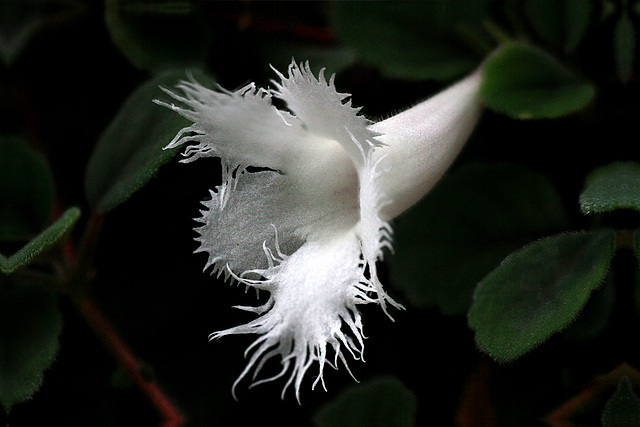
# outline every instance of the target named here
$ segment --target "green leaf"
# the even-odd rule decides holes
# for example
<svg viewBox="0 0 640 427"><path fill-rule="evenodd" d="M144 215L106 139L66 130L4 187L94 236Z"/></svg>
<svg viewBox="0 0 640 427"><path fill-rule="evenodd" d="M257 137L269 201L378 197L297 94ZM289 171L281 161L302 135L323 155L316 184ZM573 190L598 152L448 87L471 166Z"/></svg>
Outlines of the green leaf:
<svg viewBox="0 0 640 427"><path fill-rule="evenodd" d="M13 283L8 279L0 281L0 404L8 413L14 405L28 400L39 388L43 380L44 373L52 364L59 349L59 338L62 328L62 317L58 309L56 296L43 288L29 283Z"/></svg>
<svg viewBox="0 0 640 427"><path fill-rule="evenodd" d="M523 44L513 43L501 49L487 60L483 69L483 79L480 90L480 95L488 107L496 111L519 119L553 118L569 114L581 109L592 99L595 91L591 85L582 81L572 72L547 53L537 48Z"/></svg>
<svg viewBox="0 0 640 427"><path fill-rule="evenodd" d="M364 61L379 68L384 75L393 78L412 80L437 79L442 80L449 79L469 71L480 63L481 57L461 41L469 33L477 33L486 12L488 2L479 0L472 2L422 2L404 1L382 2L333 2L332 28L336 33L340 40L356 50Z"/></svg>
<svg viewBox="0 0 640 427"><path fill-rule="evenodd" d="M474 296L474 301L469 312L469 324L476 333L476 342L480 350L503 362L511 361L531 350L568 325L579 313L595 289L600 285L607 271L615 249L614 232L605 229L595 233L568 233L546 238L532 243L511 255L498 267L479 283Z"/></svg>
<svg viewBox="0 0 640 427"><path fill-rule="evenodd" d="M607 277L601 286L593 291L588 301L580 313L575 322L571 323L563 333L564 336L575 341L586 341L597 337L604 332L608 324L609 319L615 307L616 291L614 281ZM613 271L609 271L610 276Z"/></svg>
<svg viewBox="0 0 640 427"><path fill-rule="evenodd" d="M187 73L183 70L164 73L144 84L131 94L107 128L101 135L89 161L85 181L85 192L92 208L99 213L105 213L127 200L132 194L141 188L156 174L157 170L177 153L179 149L163 150L180 129L189 125L188 121L170 110L153 103L154 99L167 97L158 86L173 87L179 80L187 77ZM199 81L205 81L206 77L193 73Z"/></svg>
<svg viewBox="0 0 640 427"><path fill-rule="evenodd" d="M632 77L635 59L636 45L636 36L635 29L632 22L627 13L622 13L616 24L614 31L614 56L618 75L623 83L628 83Z"/></svg>
<svg viewBox="0 0 640 427"><path fill-rule="evenodd" d="M48 164L44 156L30 148L23 138L16 136L0 136L0 240L7 241L28 240L37 234L50 223L53 209L54 195L53 177Z"/></svg>
<svg viewBox="0 0 640 427"><path fill-rule="evenodd" d="M620 379L616 392L612 396L605 405L601 419L603 427L618 427L635 426L640 425L640 400L634 392L631 382L628 376L624 374Z"/></svg>
<svg viewBox="0 0 640 427"><path fill-rule="evenodd" d="M567 52L573 51L579 44L588 28L593 10L593 2L588 0L528 0L525 4L525 12L530 23L541 38L554 46L563 48Z"/></svg>
<svg viewBox="0 0 640 427"><path fill-rule="evenodd" d="M106 26L114 43L135 67L156 73L172 68L181 67L202 67L206 60L212 37L210 25L203 19L196 2L184 0L178 1L160 1L150 2L134 0L107 0L105 7Z"/></svg>
<svg viewBox="0 0 640 427"><path fill-rule="evenodd" d="M509 254L532 240L564 229L566 221L561 199L550 182L542 175L512 164L481 165L466 166L446 176L423 201L397 219L394 225L394 255L389 258L390 277L395 288L399 289L412 305L423 307L437 306L443 313L450 315L464 314L468 311L476 284Z"/></svg>
<svg viewBox="0 0 640 427"><path fill-rule="evenodd" d="M616 162L596 169L590 173L585 181L585 187L579 199L581 209L584 214L599 213L608 212L619 209L634 209L640 211L640 164L633 162Z"/></svg>
<svg viewBox="0 0 640 427"><path fill-rule="evenodd" d="M327 403L317 411L314 417L314 423L319 427L409 427L416 425L417 402L415 395L402 384L397 378L390 376L382 376L358 385L352 386L345 390L332 401Z"/></svg>
<svg viewBox="0 0 640 427"><path fill-rule="evenodd" d="M40 255L44 253L60 242L72 228L80 215L80 210L75 207L69 209L52 224L19 250L8 258L0 254L0 273L5 274L9 274L31 263Z"/></svg>

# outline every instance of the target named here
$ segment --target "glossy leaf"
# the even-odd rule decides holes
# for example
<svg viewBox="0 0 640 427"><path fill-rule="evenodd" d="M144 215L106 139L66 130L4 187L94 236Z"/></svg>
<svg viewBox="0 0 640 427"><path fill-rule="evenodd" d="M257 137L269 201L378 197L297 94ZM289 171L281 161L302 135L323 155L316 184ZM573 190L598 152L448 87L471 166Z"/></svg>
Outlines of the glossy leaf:
<svg viewBox="0 0 640 427"><path fill-rule="evenodd" d="M586 0L528 0L525 4L525 11L528 19L534 29L541 38L554 46L563 48L567 52L573 51L579 44L588 28L593 10L593 2Z"/></svg>
<svg viewBox="0 0 640 427"><path fill-rule="evenodd" d="M631 381L627 375L622 375L616 391L613 395L606 403L602 414L602 427L612 427L635 426L640 425L640 400L634 391Z"/></svg>
<svg viewBox="0 0 640 427"><path fill-rule="evenodd" d="M0 240L6 241L27 240L34 236L50 223L53 208L54 194L53 178L48 164L43 155L30 148L26 141L17 136L0 136Z"/></svg>
<svg viewBox="0 0 640 427"><path fill-rule="evenodd" d="M43 380L44 373L54 361L59 348L59 338L62 328L62 317L58 309L56 295L36 285L28 283L14 283L5 278L0 284L0 404L8 413L13 406L29 399L39 388Z"/></svg>
<svg viewBox="0 0 640 427"><path fill-rule="evenodd" d="M437 306L444 314L455 315L465 314L468 310L476 284L510 253L535 239L564 229L566 221L561 201L552 184L543 176L524 168L509 164L467 166L444 177L441 183L419 204L397 219L394 225L394 254L388 261L392 283L412 305L422 307Z"/></svg>
<svg viewBox="0 0 640 427"><path fill-rule="evenodd" d="M537 48L523 44L511 43L497 52L486 61L483 70L483 80L480 90L480 95L488 107L498 112L520 119L553 118L569 114L585 107L594 95L594 88L585 82L547 53Z"/></svg>
<svg viewBox="0 0 640 427"><path fill-rule="evenodd" d="M29 264L39 256L60 242L72 228L80 215L80 210L74 207L69 209L62 215L51 225L15 253L7 258L0 253L0 273L5 274L9 274Z"/></svg>
<svg viewBox="0 0 640 427"><path fill-rule="evenodd" d="M126 0L107 0L105 4L105 15L106 25L113 42L133 65L140 69L157 73L174 67L202 67L208 54L212 36L211 30L198 11L198 3L186 0L145 2Z"/></svg>
<svg viewBox="0 0 640 427"><path fill-rule="evenodd" d="M608 212L619 209L634 209L640 211L640 164L633 162L617 162L596 169L588 176L585 182L585 187L580 196L580 206L583 213L587 214Z"/></svg>
<svg viewBox="0 0 640 427"><path fill-rule="evenodd" d="M333 401L329 402L319 409L314 417L315 424L319 427L410 427L416 425L417 402L415 395L402 384L397 378L389 376L376 378L364 383L350 387L337 396Z"/></svg>
<svg viewBox="0 0 640 427"><path fill-rule="evenodd" d="M469 324L476 333L476 342L480 350L487 353L499 361L511 361L531 350L568 325L580 312L593 292L602 282L614 253L614 233L606 228L596 233L570 233L558 235L534 242L511 255L498 267L479 283L469 314Z"/></svg>
<svg viewBox="0 0 640 427"><path fill-rule="evenodd" d="M182 70L164 73L144 84L131 94L107 128L102 134L90 158L85 179L85 191L92 208L98 212L104 213L109 211L125 201L136 191L143 187L156 173L158 169L175 155L179 150L163 150L177 132L189 123L168 109L152 103L155 98L167 99L158 86L173 87L179 80L188 78L186 72ZM200 74L195 74L197 79L202 80Z"/></svg>
<svg viewBox="0 0 640 427"><path fill-rule="evenodd" d="M449 79L469 71L480 63L481 58L464 43L462 34L473 32L475 37L487 10L487 2L478 0L473 2L419 2L405 1L383 2L333 2L332 27L341 41L354 48L365 62L379 68L384 75L393 78L412 80L435 79Z"/></svg>

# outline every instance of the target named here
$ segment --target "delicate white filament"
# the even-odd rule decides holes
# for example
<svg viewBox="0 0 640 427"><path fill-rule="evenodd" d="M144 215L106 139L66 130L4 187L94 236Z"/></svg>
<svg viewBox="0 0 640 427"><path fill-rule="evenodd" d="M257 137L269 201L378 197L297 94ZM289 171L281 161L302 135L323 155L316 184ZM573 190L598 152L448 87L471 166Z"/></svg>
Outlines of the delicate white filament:
<svg viewBox="0 0 640 427"><path fill-rule="evenodd" d="M478 78L474 75L431 99L374 126L351 105L348 94L337 93L332 77L327 81L321 71L317 79L306 64L291 63L287 75L279 74L273 90L259 89L253 83L236 91L208 90L193 80L176 86L182 96L166 90L181 106L155 101L194 122L177 134L167 147L185 145L186 163L204 157L220 157L223 168L223 183L210 192L210 198L204 201L198 228L198 250L208 255L205 269L270 294L267 302L257 307L237 307L258 314L254 321L211 334L212 339L233 334L259 334L246 353L250 360L232 389L252 372L253 385L288 376L282 395L292 385L299 401L302 381L311 366L317 362L320 370L312 386L322 382L325 364L337 368L339 359L348 368L344 350L355 359L363 359L364 337L359 304L378 303L388 315L387 303L402 308L385 293L377 276L377 264L382 258L384 248L391 249L392 231L387 221L417 201L432 186L457 155L479 116ZM282 368L268 379L255 380L270 359L279 359ZM271 103L274 97L286 102L287 110L280 110Z"/></svg>

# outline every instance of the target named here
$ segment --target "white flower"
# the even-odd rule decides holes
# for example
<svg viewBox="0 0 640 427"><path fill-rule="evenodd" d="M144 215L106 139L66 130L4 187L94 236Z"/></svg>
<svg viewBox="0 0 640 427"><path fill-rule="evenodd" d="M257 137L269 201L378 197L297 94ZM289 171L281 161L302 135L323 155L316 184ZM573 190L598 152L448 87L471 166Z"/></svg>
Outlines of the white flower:
<svg viewBox="0 0 640 427"><path fill-rule="evenodd" d="M359 304L378 303L386 313L388 305L402 307L385 293L376 273L376 262L382 259L383 249L391 244L391 230L388 221L419 200L437 181L457 155L479 117L481 108L477 93L480 78L478 72L412 109L372 125L346 100L350 95L337 92L332 78L327 82L322 71L317 79L307 65L291 63L287 76L278 73L279 80L270 91L250 84L236 91L209 90L193 80L181 82L177 87L183 95L165 91L184 106L158 102L194 122L180 131L166 148L187 144L184 163L211 156L222 159L223 181L203 203L197 240L201 246L195 251L209 254L205 268L271 294L267 302L259 307L237 307L260 315L253 322L211 334L211 339L233 334L259 334L259 338L246 350L251 358L232 389L253 370L254 380L266 361L276 356L281 361L281 372L258 383L289 375L283 393L293 384L298 401L302 380L314 361L319 363L319 372L312 386L322 381L325 363L337 369L338 358L346 365L345 351L355 359L362 359L364 340ZM287 110L276 108L271 101L275 97L286 103Z"/></svg>

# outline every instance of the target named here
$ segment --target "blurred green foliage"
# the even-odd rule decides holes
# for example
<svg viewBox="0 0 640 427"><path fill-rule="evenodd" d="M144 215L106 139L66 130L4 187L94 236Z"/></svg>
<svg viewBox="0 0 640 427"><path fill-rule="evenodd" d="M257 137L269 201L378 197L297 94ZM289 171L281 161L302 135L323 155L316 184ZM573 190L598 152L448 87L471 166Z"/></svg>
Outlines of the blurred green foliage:
<svg viewBox="0 0 640 427"><path fill-rule="evenodd" d="M600 285L606 274L615 251L613 231L603 230L595 234L583 233L568 233L546 238L526 246L508 257L478 284L474 297L474 302L469 311L469 325L475 330L478 347L499 361L511 361L521 356L566 327L578 314L586 303L593 290Z"/></svg>
<svg viewBox="0 0 640 427"><path fill-rule="evenodd" d="M573 0L386 2L230 2L106 0L0 0L0 403L7 413L6 425L41 424L38 413L71 425L144 425L158 417L138 392L112 387L112 362L67 303L94 293L195 424L216 425L280 421L282 425L447 425L462 412L474 420L496 419L508 426L539 418L575 394L592 377L623 361L640 366L640 357L629 333L637 324L639 293L637 260L640 256L638 172L633 141L639 119L637 65L638 2ZM228 287L201 275L191 253L190 231L199 198L215 185L216 163L186 173L168 163L177 152L161 150L187 122L151 101L164 96L158 86L171 87L192 72L197 79L231 88L270 78L267 62L281 71L293 58L339 74L336 85L372 116L385 116L420 100L482 66L481 97L488 110L455 168L418 206L396 221L395 254L390 256L387 288L408 306L393 325L372 318L364 384L347 387L338 378L328 395L311 392L301 406L282 401L267 387L234 403L228 389L242 361L240 352L209 345L205 338L215 322L233 323L223 298ZM636 383L623 381L604 407L595 405L596 421L610 426L637 416Z"/></svg>
<svg viewBox="0 0 640 427"><path fill-rule="evenodd" d="M518 165L503 163L494 165L482 164L467 165L444 177L441 183L416 206L395 222L395 254L389 260L391 278L394 284L414 306L423 307L437 306L445 315L461 315L468 311L476 284L509 254L529 242L553 232L562 231L568 224L561 200L551 182L543 176Z"/></svg>
<svg viewBox="0 0 640 427"><path fill-rule="evenodd" d="M597 168L587 177L584 190L580 195L580 205L582 212L586 214L610 212L619 209L632 209L640 211L640 164L633 162L617 162Z"/></svg>

